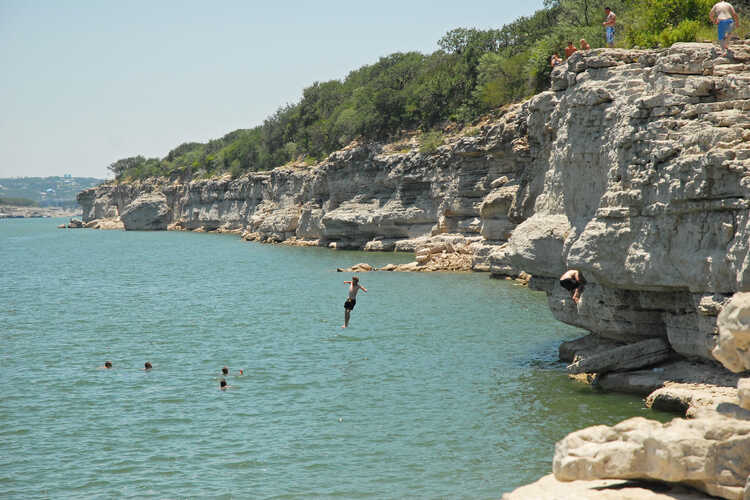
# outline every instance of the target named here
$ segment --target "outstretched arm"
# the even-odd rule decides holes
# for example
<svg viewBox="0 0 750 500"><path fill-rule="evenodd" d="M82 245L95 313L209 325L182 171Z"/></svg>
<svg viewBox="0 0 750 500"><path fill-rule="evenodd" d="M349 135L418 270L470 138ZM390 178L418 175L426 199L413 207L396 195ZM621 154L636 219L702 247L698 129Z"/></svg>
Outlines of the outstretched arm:
<svg viewBox="0 0 750 500"><path fill-rule="evenodd" d="M344 284L352 284L352 282L350 281L344 281Z"/></svg>
<svg viewBox="0 0 750 500"><path fill-rule="evenodd" d="M367 289L360 285L359 284L359 288L365 292L366 293L367 293Z"/></svg>

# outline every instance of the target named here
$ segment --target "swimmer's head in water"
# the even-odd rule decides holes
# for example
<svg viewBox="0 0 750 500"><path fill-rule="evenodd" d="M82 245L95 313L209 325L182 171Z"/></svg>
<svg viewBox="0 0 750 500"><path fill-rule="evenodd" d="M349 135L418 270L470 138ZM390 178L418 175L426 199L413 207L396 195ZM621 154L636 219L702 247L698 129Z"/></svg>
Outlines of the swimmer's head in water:
<svg viewBox="0 0 750 500"><path fill-rule="evenodd" d="M244 373L244 372L241 368L239 371L240 376L241 375L245 374Z"/></svg>
<svg viewBox="0 0 750 500"><path fill-rule="evenodd" d="M149 362L145 362L144 367L145 370L150 370L152 368L152 364Z"/></svg>
<svg viewBox="0 0 750 500"><path fill-rule="evenodd" d="M220 383L220 387L222 388L226 388L227 384L226 380L225 379L221 379Z"/></svg>
<svg viewBox="0 0 750 500"><path fill-rule="evenodd" d="M221 369L222 373L222 374L227 375L229 374L229 370L227 366L225 366Z"/></svg>
<svg viewBox="0 0 750 500"><path fill-rule="evenodd" d="M104 364L105 368L109 369L113 366L111 361L106 361Z"/></svg>
<svg viewBox="0 0 750 500"><path fill-rule="evenodd" d="M353 276L352 279L352 283L356 285L357 283L358 285L359 278L357 276Z"/></svg>

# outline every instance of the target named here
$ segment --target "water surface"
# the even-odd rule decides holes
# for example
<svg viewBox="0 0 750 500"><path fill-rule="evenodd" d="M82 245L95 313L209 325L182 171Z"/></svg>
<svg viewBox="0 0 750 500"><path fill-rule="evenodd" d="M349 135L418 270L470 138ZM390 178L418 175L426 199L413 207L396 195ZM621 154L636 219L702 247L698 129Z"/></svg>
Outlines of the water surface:
<svg viewBox="0 0 750 500"><path fill-rule="evenodd" d="M58 220L0 220L0 342L0 491L9 498L71 497L376 498L495 498L550 471L554 443L575 429L594 424L612 424L634 415L665 418L643 408L641 399L620 395L603 395L569 381L556 357L558 343L582 333L551 318L544 295L482 274L361 274L367 294L360 292L349 330L341 330L347 276L334 269L364 261L378 265L410 261L412 256L292 248L246 243L235 236L170 232L159 233L55 229ZM218 391L221 366L232 369L227 392ZM107 359L115 363L112 370L98 369ZM141 369L146 360L155 366L149 373Z"/></svg>

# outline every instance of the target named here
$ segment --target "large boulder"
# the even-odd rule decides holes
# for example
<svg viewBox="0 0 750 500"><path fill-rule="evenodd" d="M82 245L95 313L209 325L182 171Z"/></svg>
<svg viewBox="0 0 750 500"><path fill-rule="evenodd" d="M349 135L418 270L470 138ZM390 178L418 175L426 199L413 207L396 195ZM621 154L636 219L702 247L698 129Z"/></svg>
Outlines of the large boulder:
<svg viewBox="0 0 750 500"><path fill-rule="evenodd" d="M750 293L736 293L719 315L717 321L719 332L719 338L716 346L713 351L713 356L728 369L736 373L750 370Z"/></svg>
<svg viewBox="0 0 750 500"><path fill-rule="evenodd" d="M123 224L126 230L166 230L170 220L170 210L165 195L160 192L150 192L141 195L131 202L122 213L120 217Z"/></svg>
<svg viewBox="0 0 750 500"><path fill-rule="evenodd" d="M504 249L513 267L535 275L556 277L562 275L566 269L563 259L563 245L571 230L571 226L567 217L563 215L550 215L536 214L519 225L513 233L507 245Z"/></svg>
<svg viewBox="0 0 750 500"><path fill-rule="evenodd" d="M716 414L691 420L675 419L665 424L640 417L631 418L612 427L602 425L591 427L572 433L556 444L552 470L557 480L565 481L608 479L643 479L686 483L709 494L732 500L742 500L747 479L750 474L750 421L730 418Z"/></svg>

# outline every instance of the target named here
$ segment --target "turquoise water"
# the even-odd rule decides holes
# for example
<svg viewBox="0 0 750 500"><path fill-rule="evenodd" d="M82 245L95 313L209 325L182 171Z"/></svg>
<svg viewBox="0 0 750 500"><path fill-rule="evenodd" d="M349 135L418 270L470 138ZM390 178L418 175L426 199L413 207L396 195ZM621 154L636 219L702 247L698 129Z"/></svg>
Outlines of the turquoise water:
<svg viewBox="0 0 750 500"><path fill-rule="evenodd" d="M370 293L360 293L349 330L341 330L347 276L334 269L363 261L378 264L409 261L411 256L292 248L242 242L236 236L169 232L151 233L57 229L55 220L0 220L0 341L0 491L5 498L75 497L370 498L495 498L550 471L554 442L573 430L593 424L611 424L634 415L653 416L636 397L600 394L567 380L556 356L558 343L581 333L552 319L543 295L481 274L363 274L360 279ZM229 391L218 390L221 366L230 366ZM115 363L112 370L98 369L106 359ZM142 371L145 360L153 363L153 371Z"/></svg>

